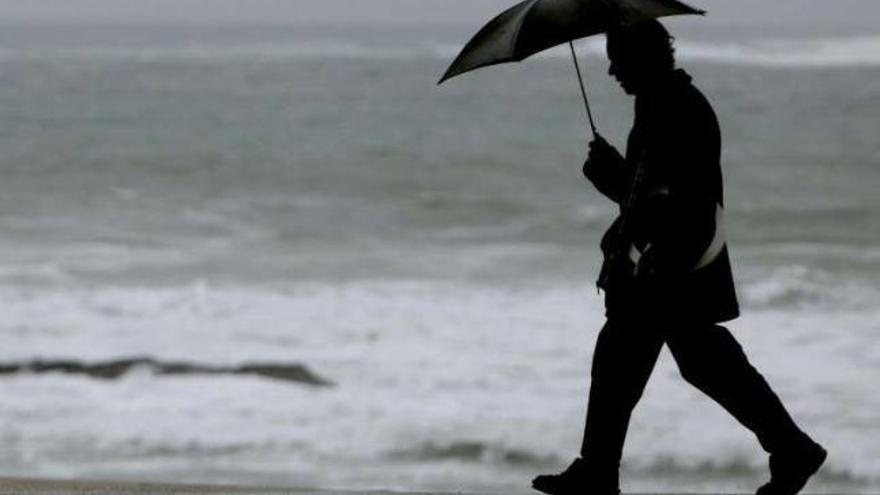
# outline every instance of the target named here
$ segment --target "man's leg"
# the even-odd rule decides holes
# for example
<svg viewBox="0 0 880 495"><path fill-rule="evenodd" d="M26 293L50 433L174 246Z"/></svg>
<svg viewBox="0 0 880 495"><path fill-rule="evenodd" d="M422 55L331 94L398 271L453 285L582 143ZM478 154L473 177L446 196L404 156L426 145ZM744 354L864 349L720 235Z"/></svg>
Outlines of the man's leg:
<svg viewBox="0 0 880 495"><path fill-rule="evenodd" d="M640 398L658 357L663 342L659 334L645 325L619 319L609 319L599 334L594 352L591 375L592 381L590 389L585 431L581 455L566 471L557 475L543 475L533 479L533 488L554 495L562 495L591 493L599 495L617 493L619 484L619 468L624 442L631 413Z"/></svg>
<svg viewBox="0 0 880 495"><path fill-rule="evenodd" d="M661 334L646 324L635 321L610 320L599 334L593 357L589 398L581 455L588 465L601 472L612 472L617 476L631 414L642 395L646 384L656 364L663 342Z"/></svg>
<svg viewBox="0 0 880 495"><path fill-rule="evenodd" d="M709 324L686 324L681 327L669 329L667 342L684 379L717 402L756 435L763 449L769 453L775 452L807 436L798 428L778 397L760 373L750 364L741 347L730 332L722 326Z"/></svg>
<svg viewBox="0 0 880 495"><path fill-rule="evenodd" d="M771 471L774 479L762 488L764 493L783 494L795 494L825 460L825 451L800 430L777 396L763 377L749 362L740 345L725 327L717 325L692 323L676 328L669 328L666 340L684 378L721 405L741 423L755 434L764 450L771 454Z"/></svg>

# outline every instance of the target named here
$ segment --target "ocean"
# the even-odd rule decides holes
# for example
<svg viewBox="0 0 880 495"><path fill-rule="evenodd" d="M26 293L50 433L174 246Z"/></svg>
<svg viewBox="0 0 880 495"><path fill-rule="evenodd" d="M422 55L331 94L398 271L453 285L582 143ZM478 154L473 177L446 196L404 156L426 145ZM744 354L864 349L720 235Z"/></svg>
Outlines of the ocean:
<svg viewBox="0 0 880 495"><path fill-rule="evenodd" d="M301 364L335 385L315 388L258 376L158 375L139 368L114 380L33 371L0 375L0 475L109 478L270 484L332 488L527 492L534 474L561 471L577 453L582 431L592 347L603 320L602 300L593 287L599 265L598 241L615 211L580 175L589 136L569 53L556 49L521 64L494 67L435 85L471 31L471 26L412 28L241 26L8 26L0 30L0 325L0 363L62 359L92 362L137 356L214 365L260 362ZM676 32L679 61L712 102L722 124L729 242L744 316L728 325L802 426L830 450L829 461L810 487L817 492L876 493L880 488L880 193L880 34L734 29ZM750 492L767 477L766 456L746 430L683 380L665 350L632 421L623 468L624 491ZM601 38L577 44L600 132L621 147L632 119L632 101L609 80Z"/></svg>

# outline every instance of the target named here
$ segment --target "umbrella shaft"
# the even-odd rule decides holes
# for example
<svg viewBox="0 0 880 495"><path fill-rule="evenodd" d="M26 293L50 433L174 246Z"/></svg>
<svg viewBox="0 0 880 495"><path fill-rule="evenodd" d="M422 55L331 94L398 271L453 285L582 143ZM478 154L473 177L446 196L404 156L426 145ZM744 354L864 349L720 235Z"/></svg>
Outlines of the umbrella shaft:
<svg viewBox="0 0 880 495"><path fill-rule="evenodd" d="M576 53L574 47L573 42L569 42L569 44L580 87L584 103L589 124L594 137L596 133L596 127L592 115L587 95L586 88L584 84Z"/></svg>

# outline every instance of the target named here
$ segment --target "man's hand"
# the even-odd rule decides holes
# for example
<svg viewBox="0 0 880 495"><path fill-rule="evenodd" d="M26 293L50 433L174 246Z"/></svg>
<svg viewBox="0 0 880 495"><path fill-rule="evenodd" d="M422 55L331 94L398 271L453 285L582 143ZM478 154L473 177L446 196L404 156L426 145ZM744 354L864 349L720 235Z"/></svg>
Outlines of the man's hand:
<svg viewBox="0 0 880 495"><path fill-rule="evenodd" d="M590 144L589 156L583 166L583 175L592 182L600 192L616 200L619 195L625 174L624 159L618 151L601 136L597 134Z"/></svg>
<svg viewBox="0 0 880 495"><path fill-rule="evenodd" d="M586 177L594 182L598 179L602 179L614 170L620 168L624 159L619 152L600 135L596 134L595 138L590 144L590 148L588 156L583 168L583 172Z"/></svg>

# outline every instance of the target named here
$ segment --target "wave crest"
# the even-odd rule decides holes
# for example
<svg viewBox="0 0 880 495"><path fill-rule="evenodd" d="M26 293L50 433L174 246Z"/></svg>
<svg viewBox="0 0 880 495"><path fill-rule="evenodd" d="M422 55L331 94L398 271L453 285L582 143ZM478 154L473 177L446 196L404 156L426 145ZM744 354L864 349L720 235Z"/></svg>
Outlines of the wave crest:
<svg viewBox="0 0 880 495"><path fill-rule="evenodd" d="M880 36L860 36L856 37L841 37L795 40L777 39L766 39L751 43L698 43L683 41L677 43L677 52L682 59L744 65L752 65L785 68L827 68L847 66L880 66Z"/></svg>
<svg viewBox="0 0 880 495"><path fill-rule="evenodd" d="M880 296L876 287L859 283L847 277L804 266L785 266L765 272L759 277L753 277L743 285L741 295L743 302L754 307L769 308L810 307L828 309L865 309L875 307Z"/></svg>
<svg viewBox="0 0 880 495"><path fill-rule="evenodd" d="M452 60L463 45L456 42L416 41L400 40L394 43L371 44L352 38L328 38L278 42L187 44L172 46L91 46L20 48L0 48L0 61L76 61L117 62L121 61L146 63L163 62L186 62L217 63L235 61L322 60L330 59L385 60ZM797 39L767 38L746 42L709 42L680 39L675 43L679 59L724 64L784 68L806 68L869 67L880 66L880 35ZM605 55L603 38L593 38L582 43L582 52L595 57ZM540 58L567 58L570 53L558 47L537 56Z"/></svg>
<svg viewBox="0 0 880 495"><path fill-rule="evenodd" d="M448 460L497 464L520 465L545 465L553 463L556 459L531 452L486 442L465 440L444 444L429 442L412 448L393 451L387 454L388 459L423 462L432 462Z"/></svg>

